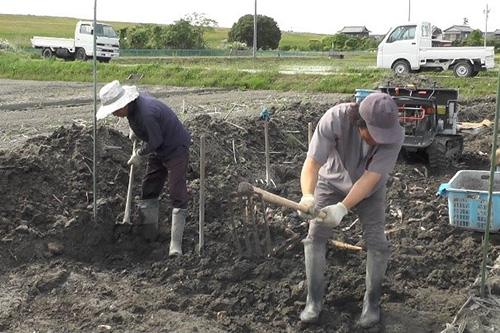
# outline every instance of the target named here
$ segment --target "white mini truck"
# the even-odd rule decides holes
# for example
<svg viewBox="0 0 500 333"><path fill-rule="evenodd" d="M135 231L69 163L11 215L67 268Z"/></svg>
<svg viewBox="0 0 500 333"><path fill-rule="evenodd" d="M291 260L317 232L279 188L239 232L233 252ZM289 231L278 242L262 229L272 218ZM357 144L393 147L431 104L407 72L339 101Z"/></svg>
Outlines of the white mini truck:
<svg viewBox="0 0 500 333"><path fill-rule="evenodd" d="M480 72L494 67L494 47L466 47L432 46L432 35L431 24L423 21L422 23L401 25L391 29L378 46L377 61L377 67L391 69L397 74L402 74L411 72L428 71L439 71L451 69L456 77L474 77Z"/></svg>
<svg viewBox="0 0 500 333"><path fill-rule="evenodd" d="M35 36L31 39L32 46L37 49L41 49L42 55L45 58L57 57L67 60L77 60L84 61L93 57L94 35L93 22L79 21L76 25L74 38L62 38ZM113 28L109 25L97 22L95 31L96 35L96 56L98 61L107 63L113 58L119 57L119 38Z"/></svg>

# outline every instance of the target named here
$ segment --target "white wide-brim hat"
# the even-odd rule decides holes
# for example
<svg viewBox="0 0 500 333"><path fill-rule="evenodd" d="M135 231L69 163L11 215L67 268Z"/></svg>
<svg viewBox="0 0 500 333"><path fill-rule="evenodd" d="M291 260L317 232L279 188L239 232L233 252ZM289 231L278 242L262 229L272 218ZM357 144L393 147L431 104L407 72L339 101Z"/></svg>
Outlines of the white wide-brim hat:
<svg viewBox="0 0 500 333"><path fill-rule="evenodd" d="M101 101L101 105L96 115L96 119L101 119L105 118L114 112L122 108L134 100L140 95L135 86L121 86L118 80L116 80L109 83L102 87L99 93L99 97Z"/></svg>

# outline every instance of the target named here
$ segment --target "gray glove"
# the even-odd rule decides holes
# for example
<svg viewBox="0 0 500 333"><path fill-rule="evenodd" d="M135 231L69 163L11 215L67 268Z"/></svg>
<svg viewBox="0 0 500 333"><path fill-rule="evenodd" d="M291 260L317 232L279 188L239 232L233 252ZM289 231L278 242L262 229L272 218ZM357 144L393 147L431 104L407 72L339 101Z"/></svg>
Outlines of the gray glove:
<svg viewBox="0 0 500 333"><path fill-rule="evenodd" d="M127 164L129 165L133 165L137 168L140 167L141 161L142 161L142 157L138 154L139 150L140 149L135 149L137 150L133 151L132 155L128 161Z"/></svg>
<svg viewBox="0 0 500 333"><path fill-rule="evenodd" d="M299 216L304 219L314 219L318 214L317 208L316 210L315 205L314 195L310 194L305 194L307 195L303 195L299 203L299 204L307 207L308 211L309 212L305 213L301 211L297 211Z"/></svg>
<svg viewBox="0 0 500 333"><path fill-rule="evenodd" d="M138 141L138 138L132 129L130 127L129 131L129 135L128 136L131 141Z"/></svg>
<svg viewBox="0 0 500 333"><path fill-rule="evenodd" d="M326 215L323 219L322 223L326 224L325 225L333 228L338 226L343 218L348 212L347 208L345 206L342 202L339 202L339 203L332 205L327 206L320 210L326 214Z"/></svg>

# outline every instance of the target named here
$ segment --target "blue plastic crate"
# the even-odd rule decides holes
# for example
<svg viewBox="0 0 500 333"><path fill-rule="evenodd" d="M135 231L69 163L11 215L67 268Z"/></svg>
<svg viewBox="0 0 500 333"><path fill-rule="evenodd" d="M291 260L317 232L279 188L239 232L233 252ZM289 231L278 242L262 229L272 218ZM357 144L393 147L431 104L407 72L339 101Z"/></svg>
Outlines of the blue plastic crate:
<svg viewBox="0 0 500 333"><path fill-rule="evenodd" d="M377 90L359 89L355 89L355 99L356 103L358 103L362 101L365 97L372 93L377 92L381 92Z"/></svg>
<svg viewBox="0 0 500 333"><path fill-rule="evenodd" d="M457 172L448 183L441 184L438 194L448 197L449 219L450 224L456 227L479 231L485 231L487 223L487 212L490 171L468 170L463 170ZM495 172L494 179L492 196L491 219L490 232L498 232L500 229L500 172Z"/></svg>

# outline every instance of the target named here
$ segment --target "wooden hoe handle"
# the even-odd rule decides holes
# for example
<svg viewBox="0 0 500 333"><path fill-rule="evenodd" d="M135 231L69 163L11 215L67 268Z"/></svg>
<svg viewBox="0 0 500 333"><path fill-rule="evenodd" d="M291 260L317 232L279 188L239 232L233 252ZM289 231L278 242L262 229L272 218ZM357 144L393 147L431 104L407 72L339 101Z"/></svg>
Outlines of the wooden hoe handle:
<svg viewBox="0 0 500 333"><path fill-rule="evenodd" d="M265 201L273 203L280 205L284 207L291 208L300 211L304 213L308 213L308 210L306 206L293 201L282 197L259 188L255 187L249 183L240 183L238 190L239 193L245 193L249 194L256 193L262 196ZM326 215L324 212L320 211L318 217L323 219Z"/></svg>

